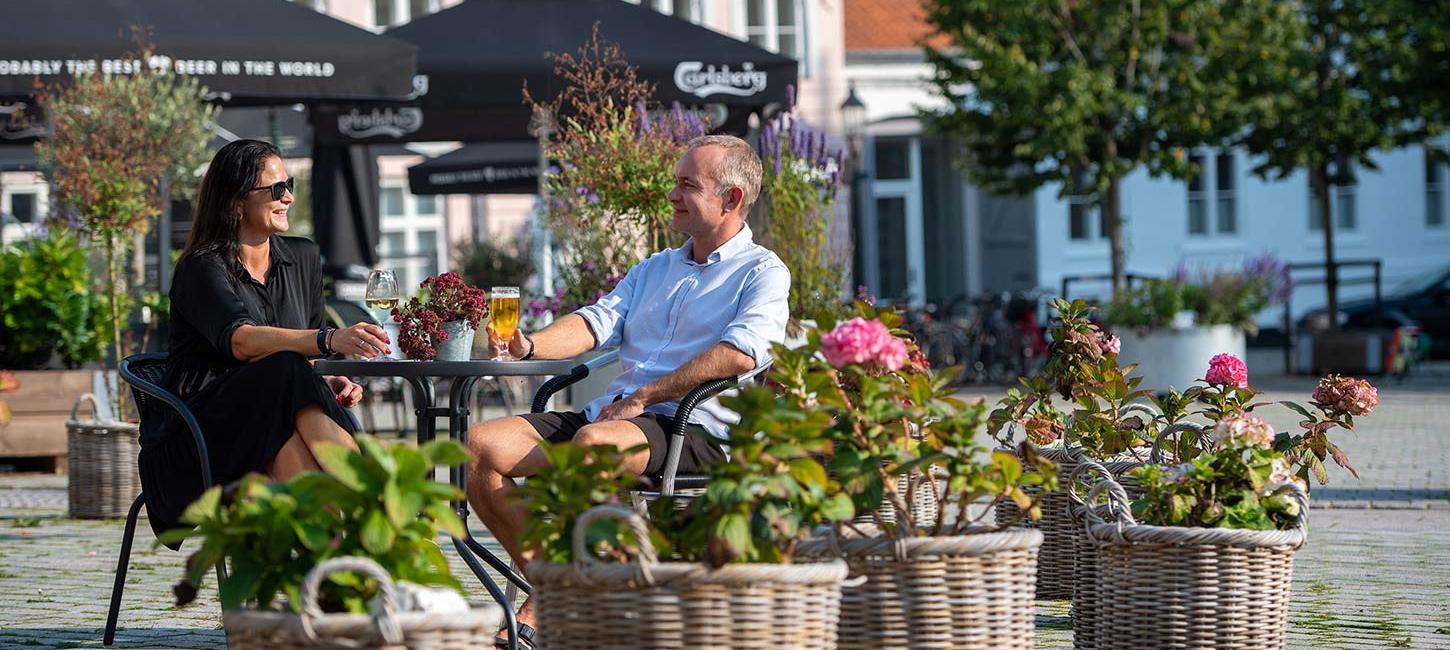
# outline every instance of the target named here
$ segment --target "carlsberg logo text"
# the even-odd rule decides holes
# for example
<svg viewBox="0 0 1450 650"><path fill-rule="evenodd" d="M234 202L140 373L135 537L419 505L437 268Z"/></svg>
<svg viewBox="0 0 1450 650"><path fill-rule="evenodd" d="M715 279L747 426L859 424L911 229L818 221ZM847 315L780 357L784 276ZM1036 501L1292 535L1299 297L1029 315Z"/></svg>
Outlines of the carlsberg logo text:
<svg viewBox="0 0 1450 650"><path fill-rule="evenodd" d="M756 71L752 63L744 63L739 70L733 70L727 65L707 65L698 61L686 61L678 64L674 73L674 80L678 88L686 92L702 98L718 94L725 94L739 96L750 96L763 91L767 85L767 73L763 71Z"/></svg>

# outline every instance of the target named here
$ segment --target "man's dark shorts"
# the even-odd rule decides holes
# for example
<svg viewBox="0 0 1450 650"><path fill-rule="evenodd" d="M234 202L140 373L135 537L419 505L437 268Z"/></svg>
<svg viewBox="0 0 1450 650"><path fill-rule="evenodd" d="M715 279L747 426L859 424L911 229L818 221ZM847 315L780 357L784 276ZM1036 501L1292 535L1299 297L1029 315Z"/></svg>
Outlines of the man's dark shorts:
<svg viewBox="0 0 1450 650"><path fill-rule="evenodd" d="M680 458L678 470L681 474L698 473L703 466L725 456L720 444L721 440L707 431L703 426L691 423L685 426L685 439ZM649 459L644 476L655 477L662 472L668 451L668 441L675 418L652 413L646 413L640 416L626 420L643 430L649 445ZM554 443L572 440L581 428L590 423L581 412L549 412L521 414L545 440Z"/></svg>

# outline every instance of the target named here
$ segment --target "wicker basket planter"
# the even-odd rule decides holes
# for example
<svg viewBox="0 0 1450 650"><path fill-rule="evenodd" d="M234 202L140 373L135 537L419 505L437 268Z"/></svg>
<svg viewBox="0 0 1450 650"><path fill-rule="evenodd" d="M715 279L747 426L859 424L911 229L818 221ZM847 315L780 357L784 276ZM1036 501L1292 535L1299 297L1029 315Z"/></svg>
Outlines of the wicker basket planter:
<svg viewBox="0 0 1450 650"><path fill-rule="evenodd" d="M1115 482L1106 479L1095 486L1087 501L1094 504L1099 494L1108 494L1107 507L1088 509L1087 535L1097 547L1097 599L1100 614L1092 633L1100 650L1122 650L1148 648L1168 650L1205 648L1271 650L1284 649L1293 557L1306 538L1307 496L1298 490L1299 516L1294 529L1265 531L1215 528L1160 527L1135 524L1128 512L1127 496Z"/></svg>
<svg viewBox="0 0 1450 650"><path fill-rule="evenodd" d="M67 434L69 515L75 518L116 518L125 517L132 502L141 491L137 462L140 449L138 424L110 421L78 419L80 406L88 400L96 409L96 398L90 392L80 396L74 404L70 418L66 423Z"/></svg>
<svg viewBox="0 0 1450 650"><path fill-rule="evenodd" d="M841 584L848 571L844 562L796 564L733 564L718 568L696 563L658 562L639 515L623 507L599 506L581 516L573 535L574 556L582 560L572 565L530 563L526 570L536 598L539 647L551 650L580 650L694 648L835 649L840 608ZM623 519L637 532L643 546L634 564L600 564L586 552L583 533L594 520L609 517Z"/></svg>
<svg viewBox="0 0 1450 650"><path fill-rule="evenodd" d="M411 650L472 650L493 646L494 634L502 624L503 612L496 606L471 609L467 612L399 612L397 592L387 573L374 562L365 558L345 557L326 561L313 568L305 578L301 592L303 611L300 615L289 612L238 609L223 611L223 624L229 648L233 650L291 650L329 648L405 648ZM351 571L374 577L381 584L382 608L376 617L358 614L324 614L317 608L317 591L324 576L336 571Z"/></svg>
<svg viewBox="0 0 1450 650"><path fill-rule="evenodd" d="M1034 591L1037 554L1044 535L1038 530L1017 528L1000 531L983 531L957 536L906 538L873 537L853 539L819 538L802 543L797 556L825 559L843 557L850 568L850 579L842 590L839 648L869 650L902 648L974 650L1001 649L1029 649L1034 647Z"/></svg>
<svg viewBox="0 0 1450 650"><path fill-rule="evenodd" d="M1098 546L1086 534L1086 504L1078 490L1079 486L1103 479L1112 479L1122 489L1125 502L1130 503L1143 495L1135 479L1126 474L1130 470L1142 466L1142 463L1110 463L1106 465L1085 459L1068 475L1067 490L1070 506L1069 513L1074 526L1073 543L1073 570L1071 619L1073 627L1074 648L1078 650L1096 650L1099 646L1100 624L1107 610L1101 604L1098 576ZM1192 430L1201 432L1202 428L1191 423L1178 423L1160 433L1150 454L1150 463L1160 463L1162 442L1172 433Z"/></svg>

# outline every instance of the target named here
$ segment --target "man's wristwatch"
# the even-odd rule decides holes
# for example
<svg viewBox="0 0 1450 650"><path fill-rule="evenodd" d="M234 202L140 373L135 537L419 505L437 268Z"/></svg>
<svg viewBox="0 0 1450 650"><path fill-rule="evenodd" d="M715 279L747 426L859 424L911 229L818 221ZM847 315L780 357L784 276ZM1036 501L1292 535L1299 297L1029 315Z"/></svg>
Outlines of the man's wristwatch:
<svg viewBox="0 0 1450 650"><path fill-rule="evenodd" d="M529 360L534 356L535 350L535 344L532 338L526 334L522 334L524 339L530 343L530 347L528 352L519 358L519 360Z"/></svg>

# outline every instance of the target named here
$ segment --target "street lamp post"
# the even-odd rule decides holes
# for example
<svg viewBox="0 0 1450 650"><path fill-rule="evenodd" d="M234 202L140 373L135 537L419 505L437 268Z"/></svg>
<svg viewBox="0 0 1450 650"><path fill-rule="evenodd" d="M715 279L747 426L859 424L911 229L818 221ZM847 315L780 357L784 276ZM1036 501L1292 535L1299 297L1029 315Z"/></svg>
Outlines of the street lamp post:
<svg viewBox="0 0 1450 650"><path fill-rule="evenodd" d="M866 284L866 256L862 249L868 238L864 236L864 201L860 189L860 181L865 171L862 159L864 149L862 140L866 116L866 106L855 92L853 83L848 88L848 95L840 106L847 140L847 156L842 173L847 175L849 192L851 223L856 242L853 254L853 281L857 286Z"/></svg>

